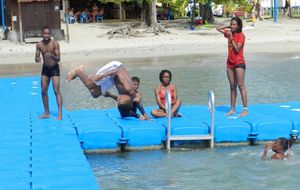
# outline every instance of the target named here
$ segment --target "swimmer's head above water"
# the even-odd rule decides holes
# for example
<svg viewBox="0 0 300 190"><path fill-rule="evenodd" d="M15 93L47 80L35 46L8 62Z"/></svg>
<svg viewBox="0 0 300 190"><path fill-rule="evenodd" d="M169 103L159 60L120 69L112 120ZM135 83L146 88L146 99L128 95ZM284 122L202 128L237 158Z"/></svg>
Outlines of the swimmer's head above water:
<svg viewBox="0 0 300 190"><path fill-rule="evenodd" d="M266 144L264 152L262 158L264 160L266 159L267 153L269 149L273 149L272 150L275 154L270 158L273 159L283 159L288 157L290 155L286 152L289 150L290 150L293 143L293 140L291 139L289 139L282 137L278 138L274 141L274 142Z"/></svg>

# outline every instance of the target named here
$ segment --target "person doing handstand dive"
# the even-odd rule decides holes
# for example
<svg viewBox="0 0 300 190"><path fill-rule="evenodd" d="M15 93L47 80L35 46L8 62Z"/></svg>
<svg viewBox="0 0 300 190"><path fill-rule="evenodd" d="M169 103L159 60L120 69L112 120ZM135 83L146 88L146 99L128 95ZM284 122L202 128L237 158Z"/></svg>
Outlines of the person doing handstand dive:
<svg viewBox="0 0 300 190"><path fill-rule="evenodd" d="M135 92L133 84L127 70L123 67L121 62L116 61L112 61L107 64L98 70L96 74L89 76L85 71L82 65L78 67L71 70L67 75L67 82L69 82L77 77L79 77L82 82L88 89L93 97L97 98L102 95L108 97L107 91L110 89L114 86L116 87L119 94L120 95L115 98L118 102L118 108L122 117L124 117L134 108L133 101L136 97L137 93Z"/></svg>
<svg viewBox="0 0 300 190"><path fill-rule="evenodd" d="M137 77L135 76L131 78L133 83L134 89L136 93L136 97L133 100L133 105L132 109L128 112L121 111L119 107L118 107L122 117L134 117L138 118L142 120L150 120L143 107L141 100L142 100L142 96L139 90L140 83L140 79ZM113 94L109 92L106 92L105 97L109 97L115 99L117 102L119 97L119 96ZM141 111L141 115L137 114L137 110Z"/></svg>

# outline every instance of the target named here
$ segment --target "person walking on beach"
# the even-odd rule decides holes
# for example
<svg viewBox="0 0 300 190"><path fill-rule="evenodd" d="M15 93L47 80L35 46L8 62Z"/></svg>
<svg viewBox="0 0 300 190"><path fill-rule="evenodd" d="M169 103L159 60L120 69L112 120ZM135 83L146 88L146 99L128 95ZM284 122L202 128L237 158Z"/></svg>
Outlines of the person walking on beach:
<svg viewBox="0 0 300 190"><path fill-rule="evenodd" d="M181 101L177 98L177 93L176 86L173 84L171 84L172 77L172 73L168 70L162 70L159 75L159 79L161 83L155 89L155 93L156 101L159 107L159 109L153 110L151 113L153 116L158 118L161 117L166 117L167 115L165 105L165 95L168 90L171 96L171 113L172 117L181 117L181 116L178 112L181 105Z"/></svg>
<svg viewBox="0 0 300 190"><path fill-rule="evenodd" d="M69 82L77 77L79 77L82 82L87 88L91 92L92 97L97 98L102 95L108 97L107 91L114 86L117 88L119 95L116 99L118 102L118 108L121 115L127 117L122 113L128 113L134 108L133 101L136 96L136 93L132 82L127 70L123 67L121 62L116 61L112 61L100 68L95 75L88 75L85 71L83 65L73 69L67 74L67 82Z"/></svg>
<svg viewBox="0 0 300 190"><path fill-rule="evenodd" d="M227 74L230 85L231 110L225 115L231 115L236 112L235 108L237 92L237 86L238 86L241 96L243 104L243 110L239 116L244 116L248 115L247 102L247 93L244 81L246 67L243 52L244 51L245 37L244 33L242 31L243 24L241 19L237 17L233 17L230 22L230 26L218 27L217 30L223 34L228 40L228 47L227 70Z"/></svg>
<svg viewBox="0 0 300 190"><path fill-rule="evenodd" d="M44 113L38 117L41 119L48 118L50 117L49 107L48 94L48 89L50 81L52 79L52 84L56 99L58 110L58 114L57 119L62 121L62 96L60 90L60 70L58 62L60 61L60 48L58 42L51 38L51 29L48 27L44 27L42 30L42 34L43 40L37 43L36 48L35 58L35 62L40 63L41 61L41 56L42 54L43 62L41 77L42 99L44 107Z"/></svg>

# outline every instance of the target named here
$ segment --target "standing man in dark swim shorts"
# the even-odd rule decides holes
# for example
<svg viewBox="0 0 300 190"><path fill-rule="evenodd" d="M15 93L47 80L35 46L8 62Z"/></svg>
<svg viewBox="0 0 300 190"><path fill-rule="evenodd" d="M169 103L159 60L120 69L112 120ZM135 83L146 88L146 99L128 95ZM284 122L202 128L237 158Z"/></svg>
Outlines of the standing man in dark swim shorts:
<svg viewBox="0 0 300 190"><path fill-rule="evenodd" d="M56 96L56 100L58 108L58 114L57 119L62 121L62 96L60 90L60 70L58 62L60 61L60 48L58 42L51 38L51 29L48 27L44 27L42 30L42 34L43 40L36 44L35 62L40 63L41 59L40 55L42 54L43 62L41 77L42 99L45 110L43 114L38 117L41 119L48 118L50 117L48 97L48 88L51 79L54 92Z"/></svg>

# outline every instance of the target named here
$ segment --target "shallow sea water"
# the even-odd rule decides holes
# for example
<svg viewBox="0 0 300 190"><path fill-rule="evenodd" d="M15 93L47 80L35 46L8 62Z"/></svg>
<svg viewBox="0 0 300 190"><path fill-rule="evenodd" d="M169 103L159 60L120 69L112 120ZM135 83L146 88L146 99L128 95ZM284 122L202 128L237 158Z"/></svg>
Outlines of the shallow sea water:
<svg viewBox="0 0 300 190"><path fill-rule="evenodd" d="M213 90L215 94L216 104L219 105L229 104L229 85L226 73L225 55L186 55L184 56L163 57L128 59L115 59L121 61L128 70L131 76L138 76L141 80L141 91L143 95L143 102L144 106L156 105L154 94L154 88L159 83L158 74L163 69L168 69L172 72L173 76L172 82L177 85L178 96L184 104L196 104L207 105L207 95L209 90ZM292 101L299 101L300 93L299 72L300 74L300 60L296 53L288 54L254 54L247 54L246 59L247 65L245 82L248 93L248 104L281 102ZM115 107L116 103L112 100L108 98L101 97L97 99L92 98L87 90L78 79L68 83L62 83L62 91L64 98L64 105L69 109L108 108ZM83 64L89 74L93 74L102 66L112 60L100 60ZM238 93L237 103L241 104L240 96ZM63 69L64 75L67 69ZM112 92L116 92L113 88Z"/></svg>
<svg viewBox="0 0 300 190"><path fill-rule="evenodd" d="M86 155L102 189L178 189L276 189L298 189L300 185L300 145L293 145L293 155L290 159L282 161L271 160L267 161L261 161L264 145L256 146L241 146L219 147L212 149L202 149L168 152L164 150L150 151L142 151L108 154ZM119 59L129 71L131 75L139 76L141 80L141 90L143 94L143 102L144 106L155 105L154 94L154 87L159 83L158 76L159 70L168 69L173 73L173 83L177 85L179 98L186 104L196 104L207 105L207 94L209 90L214 90L217 105L229 104L229 86L225 70L226 55L191 55L187 56L160 57L137 59ZM294 101L300 101L300 85L299 81L300 65L299 53L281 54L263 54L255 53L246 55L247 66L245 79L248 92L249 104ZM93 99L78 79L68 84L62 83L65 107L69 109L108 108L116 106L114 101L104 98ZM93 73L110 60L100 60L93 62L85 63L88 73ZM238 104L241 104L240 95L238 94ZM273 155L270 150L269 156Z"/></svg>
<svg viewBox="0 0 300 190"><path fill-rule="evenodd" d="M264 147L262 144L258 146L239 146L219 147L212 149L206 149L179 151L173 151L169 152L164 150L127 152L123 153L92 155L86 155L100 185L101 189L117 190L120 189L150 189L186 190L203 189L241 189L245 190L250 189L298 189L300 184L299 178L300 174L300 145L296 145L292 146L293 154L288 160L268 160L262 161L261 158ZM272 156L271 150L267 156Z"/></svg>

